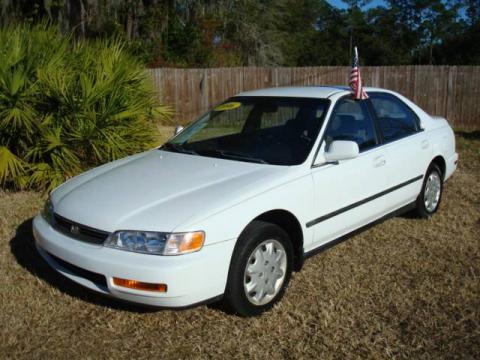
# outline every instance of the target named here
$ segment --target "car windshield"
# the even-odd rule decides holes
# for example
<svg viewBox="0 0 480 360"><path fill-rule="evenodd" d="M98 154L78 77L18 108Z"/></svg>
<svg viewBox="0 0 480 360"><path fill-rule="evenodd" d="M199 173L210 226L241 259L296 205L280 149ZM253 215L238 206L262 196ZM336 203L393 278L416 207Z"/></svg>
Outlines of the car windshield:
<svg viewBox="0 0 480 360"><path fill-rule="evenodd" d="M194 155L214 157L244 161L280 165L294 165L303 163L311 150L323 121L330 102L326 99L273 97L234 97L217 106L211 111L189 126L163 146L161 150L186 153Z"/></svg>

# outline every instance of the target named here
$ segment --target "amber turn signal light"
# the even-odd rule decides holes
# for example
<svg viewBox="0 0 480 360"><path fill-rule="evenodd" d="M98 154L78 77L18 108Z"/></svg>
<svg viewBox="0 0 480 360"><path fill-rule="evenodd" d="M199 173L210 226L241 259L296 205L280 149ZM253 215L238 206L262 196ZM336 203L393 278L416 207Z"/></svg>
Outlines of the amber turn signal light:
<svg viewBox="0 0 480 360"><path fill-rule="evenodd" d="M167 292L167 286L166 284L154 283L149 283L126 279L118 278L114 277L113 279L113 283L118 286L124 287L132 289L147 291L163 292Z"/></svg>
<svg viewBox="0 0 480 360"><path fill-rule="evenodd" d="M198 250L203 247L204 239L204 233L202 232L194 232L189 234L189 236L187 236L186 241L182 242L179 247L179 252L181 253L194 251Z"/></svg>

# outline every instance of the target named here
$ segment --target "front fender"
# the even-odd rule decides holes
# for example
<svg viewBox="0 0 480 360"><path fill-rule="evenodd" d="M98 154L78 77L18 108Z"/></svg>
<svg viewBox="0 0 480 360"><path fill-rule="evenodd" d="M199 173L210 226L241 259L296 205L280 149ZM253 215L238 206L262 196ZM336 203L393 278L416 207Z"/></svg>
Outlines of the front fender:
<svg viewBox="0 0 480 360"><path fill-rule="evenodd" d="M304 236L304 245L310 244L313 239L313 228L307 228L305 224L313 212L314 200L313 183L310 174L308 174L272 189L268 190L199 221L181 225L174 230L179 232L184 231L204 230L206 234L206 245L233 239L237 239L241 233L250 222L263 213L273 210L283 209L293 214L299 220Z"/></svg>

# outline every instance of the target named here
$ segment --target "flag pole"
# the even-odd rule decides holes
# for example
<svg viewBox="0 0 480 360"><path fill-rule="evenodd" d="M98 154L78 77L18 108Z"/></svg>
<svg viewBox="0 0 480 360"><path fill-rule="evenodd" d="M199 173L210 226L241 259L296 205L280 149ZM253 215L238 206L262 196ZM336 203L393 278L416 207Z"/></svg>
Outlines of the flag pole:
<svg viewBox="0 0 480 360"><path fill-rule="evenodd" d="M364 91L361 77L360 70L358 54L358 49L355 45L354 50L354 55L352 63L352 68L350 73L350 77L349 84L353 94L355 100L363 100L368 98L368 94Z"/></svg>

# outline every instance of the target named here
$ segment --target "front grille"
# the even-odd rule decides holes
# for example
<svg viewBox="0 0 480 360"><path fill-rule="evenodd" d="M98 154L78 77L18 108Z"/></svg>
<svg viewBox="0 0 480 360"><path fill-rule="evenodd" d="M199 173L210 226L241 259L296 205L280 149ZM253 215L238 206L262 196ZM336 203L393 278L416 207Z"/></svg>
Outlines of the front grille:
<svg viewBox="0 0 480 360"><path fill-rule="evenodd" d="M100 274L78 267L59 258L50 253L47 254L54 259L53 260L63 267L71 272L76 275L89 280L101 287L107 289L107 282L106 277Z"/></svg>
<svg viewBox="0 0 480 360"><path fill-rule="evenodd" d="M109 235L109 233L101 230L94 229L84 225L79 224L73 221L67 219L55 213L54 216L54 227L61 232L75 239L90 243L97 244L103 244Z"/></svg>

